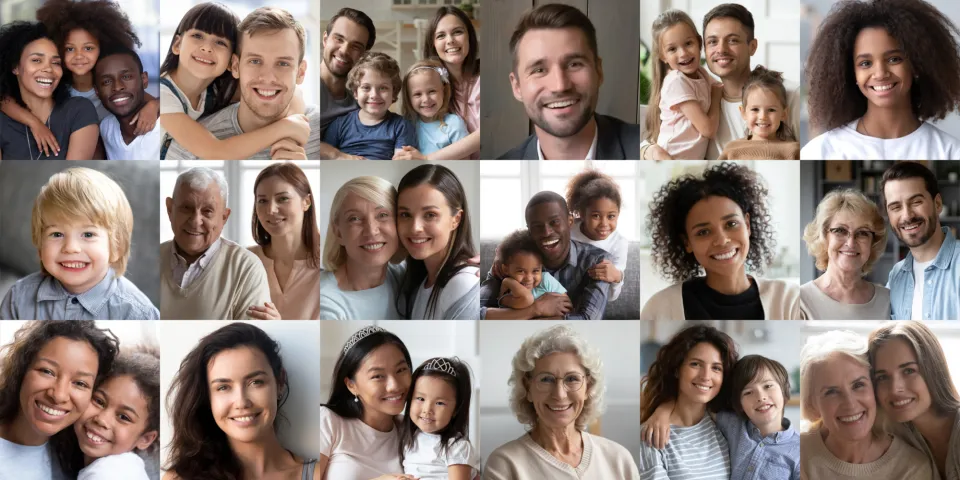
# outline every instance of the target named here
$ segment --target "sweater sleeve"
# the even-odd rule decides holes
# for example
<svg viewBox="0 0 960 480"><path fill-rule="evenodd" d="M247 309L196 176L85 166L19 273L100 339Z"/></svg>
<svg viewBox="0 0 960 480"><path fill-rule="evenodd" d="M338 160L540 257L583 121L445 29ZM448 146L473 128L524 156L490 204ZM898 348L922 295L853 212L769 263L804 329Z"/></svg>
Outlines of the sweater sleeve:
<svg viewBox="0 0 960 480"><path fill-rule="evenodd" d="M236 296L236 300L233 306L233 320L252 320L247 311L250 306L262 306L266 302L271 301L268 279L263 265L253 253L243 249L241 253L241 271L237 282L238 286Z"/></svg>
<svg viewBox="0 0 960 480"><path fill-rule="evenodd" d="M483 470L482 480L512 480L518 478L516 470L510 460L508 455L504 454L501 449L497 449L488 457L487 462Z"/></svg>

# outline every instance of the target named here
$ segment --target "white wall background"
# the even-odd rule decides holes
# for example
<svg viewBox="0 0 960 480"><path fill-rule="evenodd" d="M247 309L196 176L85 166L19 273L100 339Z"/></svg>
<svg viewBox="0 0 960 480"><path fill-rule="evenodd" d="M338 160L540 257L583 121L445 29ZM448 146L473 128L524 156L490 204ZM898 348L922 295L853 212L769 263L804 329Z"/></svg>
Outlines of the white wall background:
<svg viewBox="0 0 960 480"><path fill-rule="evenodd" d="M639 462L637 455L640 447L639 418L639 393L640 371L639 344L642 321L605 321L601 322L576 322L568 323L593 347L598 349L602 360L606 386L606 411L600 418L601 435L622 445L634 455L634 461ZM521 436L527 427L519 423L509 406L509 387L507 382L512 372L512 359L526 338L558 322L548 321L481 321L480 326L480 349L485 368L485 374L481 382L480 416L483 420L479 450L484 460L498 447Z"/></svg>
<svg viewBox="0 0 960 480"><path fill-rule="evenodd" d="M290 395L280 412L287 418L278 422L278 436L283 446L303 458L316 458L319 451L319 400L320 395L319 334L319 323L310 321L285 321L281 322L251 322L264 331L281 345L281 356L290 384ZM165 321L160 323L159 335L163 353L161 360L161 394L164 399L184 357L195 347L201 338L228 324L222 321ZM164 407L161 417L161 430L162 464L166 463L167 449L173 433L169 412Z"/></svg>

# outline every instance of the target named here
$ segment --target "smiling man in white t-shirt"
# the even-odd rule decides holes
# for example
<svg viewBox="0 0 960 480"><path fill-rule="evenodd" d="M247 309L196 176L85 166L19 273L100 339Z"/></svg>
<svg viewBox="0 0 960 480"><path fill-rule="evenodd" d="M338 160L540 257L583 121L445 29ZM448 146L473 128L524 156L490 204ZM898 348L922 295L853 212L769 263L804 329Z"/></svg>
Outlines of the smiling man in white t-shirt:
<svg viewBox="0 0 960 480"><path fill-rule="evenodd" d="M146 103L144 99L144 91L148 84L148 76L143 70L142 62L136 53L123 47L102 50L94 71L95 88L102 105L112 114L105 117L100 124L100 133L103 140L108 160L159 160L163 132L158 121L152 130L140 136L135 134L136 125L130 123Z"/></svg>

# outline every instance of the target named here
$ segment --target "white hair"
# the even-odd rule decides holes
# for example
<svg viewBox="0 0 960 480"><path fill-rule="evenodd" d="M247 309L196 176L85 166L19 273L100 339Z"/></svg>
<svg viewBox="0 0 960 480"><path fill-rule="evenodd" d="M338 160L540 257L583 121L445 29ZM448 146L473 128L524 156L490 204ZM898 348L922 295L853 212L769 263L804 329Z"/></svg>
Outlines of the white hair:
<svg viewBox="0 0 960 480"><path fill-rule="evenodd" d="M867 339L851 331L845 330L836 330L809 337L801 351L800 369L801 385L801 418L813 422L812 429L818 428L821 418L814 413L813 398L813 377L812 370L837 355L844 355L855 360L869 371L870 367L868 356L868 344Z"/></svg>
<svg viewBox="0 0 960 480"><path fill-rule="evenodd" d="M202 191L207 189L211 183L216 183L219 188L225 207L228 203L229 188L227 183L221 174L209 168L203 167L193 167L181 173L177 178L172 198L183 184L185 184L194 190Z"/></svg>
<svg viewBox="0 0 960 480"><path fill-rule="evenodd" d="M531 402L527 400L529 374L534 370L537 360L553 353L562 352L576 354L587 373L587 395L582 412L575 421L576 428L581 431L585 430L590 423L602 414L605 407L604 399L605 387L603 372L603 364L598 351L591 347L574 329L567 325L556 325L540 331L526 339L512 360L513 370L507 384L512 386L510 397L510 407L520 423L534 427L537 422L537 414Z"/></svg>

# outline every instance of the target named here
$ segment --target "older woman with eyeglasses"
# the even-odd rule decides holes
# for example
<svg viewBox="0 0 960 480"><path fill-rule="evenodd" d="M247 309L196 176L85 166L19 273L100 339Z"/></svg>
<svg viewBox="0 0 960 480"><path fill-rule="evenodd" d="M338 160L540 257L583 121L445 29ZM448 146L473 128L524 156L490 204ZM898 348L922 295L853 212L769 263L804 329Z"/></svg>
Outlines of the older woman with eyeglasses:
<svg viewBox="0 0 960 480"><path fill-rule="evenodd" d="M583 478L640 480L638 469L629 451L618 443L586 432L587 426L603 412L604 402L603 366L597 351L593 349L569 326L557 325L541 331L526 339L513 359L513 372L508 382L512 387L510 405L518 420L531 428L524 435L497 448L489 457L482 478L488 480L539 478L579 480Z"/></svg>
<svg viewBox="0 0 960 480"><path fill-rule="evenodd" d="M815 219L806 226L803 237L809 251L816 261L816 267L824 273L819 277L801 286L801 308L808 313L808 318L822 320L870 319L875 320L890 318L890 293L888 289L870 282L863 278L882 254L886 245L886 226L876 204L859 191L845 189L831 192L825 196L818 206Z"/></svg>

